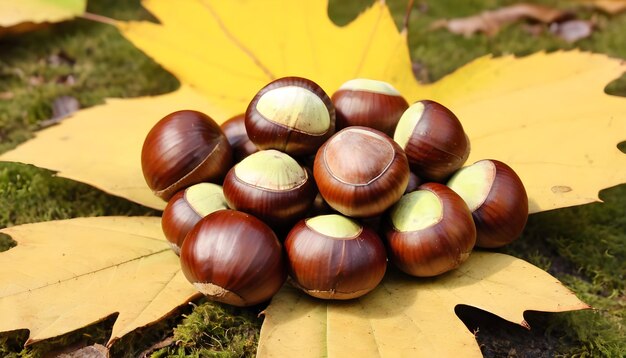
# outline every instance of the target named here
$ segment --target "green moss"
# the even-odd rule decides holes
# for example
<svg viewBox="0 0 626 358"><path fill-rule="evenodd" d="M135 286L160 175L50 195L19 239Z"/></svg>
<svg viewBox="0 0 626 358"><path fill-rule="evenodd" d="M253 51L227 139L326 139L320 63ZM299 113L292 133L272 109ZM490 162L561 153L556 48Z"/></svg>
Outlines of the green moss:
<svg viewBox="0 0 626 358"><path fill-rule="evenodd" d="M0 208L0 226L8 226L27 223L83 216L126 215L156 215L157 212L119 198L113 197L84 184L57 177L51 172L28 165L2 162L0 166L0 194L3 204Z"/></svg>
<svg viewBox="0 0 626 358"><path fill-rule="evenodd" d="M255 356L261 321L254 309L241 309L211 302L205 302L194 308L191 314L185 317L182 323L174 329L174 339L177 344L160 350L152 355L153 358L169 356L182 357L251 357Z"/></svg>

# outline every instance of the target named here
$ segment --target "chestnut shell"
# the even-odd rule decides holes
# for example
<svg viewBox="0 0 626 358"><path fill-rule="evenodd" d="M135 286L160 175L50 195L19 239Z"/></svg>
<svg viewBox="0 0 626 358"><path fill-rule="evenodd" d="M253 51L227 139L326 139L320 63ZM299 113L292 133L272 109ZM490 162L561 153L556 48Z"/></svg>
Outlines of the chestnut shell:
<svg viewBox="0 0 626 358"><path fill-rule="evenodd" d="M384 227L389 259L401 270L411 275L421 277L428 277L441 274L457 267L468 258L476 242L476 229L469 209L461 197L445 185L437 183L427 183L419 186L418 191L426 190L432 192L442 205L442 215L438 221L424 228L417 230L402 231L394 225L391 216L401 203L400 202L390 210L385 219ZM406 195L419 195L416 191Z"/></svg>
<svg viewBox="0 0 626 358"><path fill-rule="evenodd" d="M399 93L396 95L370 91L362 89L347 89L341 88L332 95L331 99L335 107L336 113L336 129L337 131L350 126L364 126L379 130L391 137L393 137L396 126L401 116L408 107L408 103Z"/></svg>
<svg viewBox="0 0 626 358"><path fill-rule="evenodd" d="M180 255L180 249L185 238L188 233L202 217L206 216L209 213L203 213L194 208L188 196L189 190L199 186L213 186L209 189L203 191L207 194L199 200L211 200L213 204L210 208L211 210L228 209L227 205L223 196L221 187L215 184L200 183L177 192L168 202L163 212L161 220L162 230L172 249L178 255Z"/></svg>
<svg viewBox="0 0 626 358"><path fill-rule="evenodd" d="M245 127L245 114L240 114L223 122L220 126L228 141L232 148L235 162L241 161L242 159L259 150L253 142L248 137Z"/></svg>
<svg viewBox="0 0 626 358"><path fill-rule="evenodd" d="M225 136L216 122L208 116L200 112L191 110L183 110L169 114L159 121L149 132L144 142L141 155L141 164L145 180L152 191L159 197L167 201L178 191L190 185L202 182L209 182L220 183L226 173L232 164L232 150Z"/></svg>
<svg viewBox="0 0 626 358"><path fill-rule="evenodd" d="M227 174L223 184L224 194L229 206L234 209L251 214L262 220L275 230L286 231L296 222L304 217L307 212L311 209L317 193L317 188L313 179L305 168L301 167L306 178L303 182L294 187L281 189L272 189L264 187L259 183L248 183L236 175L237 164ZM254 159L253 155L245 159L250 160ZM256 155L263 154L259 151Z"/></svg>
<svg viewBox="0 0 626 358"><path fill-rule="evenodd" d="M360 231L352 237L340 239L329 236L315 230L307 225L308 218L298 222L288 234L284 243L288 259L288 270L296 285L309 295L319 298L328 299L350 299L362 296L375 288L383 279L386 269L386 252L383 242L375 231L362 225Z"/></svg>
<svg viewBox="0 0 626 358"><path fill-rule="evenodd" d="M497 248L508 244L516 240L524 230L528 217L528 196L522 181L512 168L503 162L492 159L486 159L473 164L485 161L489 161L493 164L495 171L492 184L488 194L480 206L473 208L472 214L477 230L477 239L476 246L484 248Z"/></svg>
<svg viewBox="0 0 626 358"><path fill-rule="evenodd" d="M314 162L314 176L320 193L327 203L334 209L347 216L363 218L376 216L381 214L401 197L407 187L409 179L409 168L406 156L398 144L382 132L370 128L358 126L352 126L339 131L332 137L319 149Z"/></svg>
<svg viewBox="0 0 626 358"><path fill-rule="evenodd" d="M251 141L260 149L276 149L294 156L314 154L319 147L335 132L335 110L330 98L318 84L308 79L300 77L283 77L269 83L258 92L251 101L245 113L245 127ZM277 122L267 118L257 110L257 105L262 97L271 91L288 86L293 87L300 87L311 92L321 100L325 106L330 120L328 129L323 133L317 134L309 133ZM285 107L293 105L286 101L280 105ZM302 117L297 120L302 121Z"/></svg>
<svg viewBox="0 0 626 358"><path fill-rule="evenodd" d="M409 135L406 144L401 144L407 156L412 171L419 177L426 181L442 182L465 163L470 153L470 143L461 123L454 113L444 106L432 100L424 100L414 103L411 107L421 103L423 107L420 119ZM398 141L400 133L406 129L399 123L393 138ZM404 114L409 115L409 109ZM401 118L402 123L406 118Z"/></svg>
<svg viewBox="0 0 626 358"><path fill-rule="evenodd" d="M182 271L187 279L197 287L200 291L214 300L237 306L249 306L269 300L280 288L286 279L286 264L281 245L273 231L264 223L251 215L232 210L220 210L206 216L190 231L182 246L180 258Z"/></svg>

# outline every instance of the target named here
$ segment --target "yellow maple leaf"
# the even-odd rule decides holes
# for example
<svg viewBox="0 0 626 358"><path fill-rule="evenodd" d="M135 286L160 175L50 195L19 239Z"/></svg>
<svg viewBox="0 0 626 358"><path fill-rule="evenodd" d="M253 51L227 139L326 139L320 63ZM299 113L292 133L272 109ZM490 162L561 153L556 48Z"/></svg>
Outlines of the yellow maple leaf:
<svg viewBox="0 0 626 358"><path fill-rule="evenodd" d="M99 218L82 218L23 225L0 230L0 232L11 235L18 246L0 255L0 294L0 332L25 328L31 330L27 344L66 333L104 319L114 313L119 313L112 330L111 342L132 331L162 318L179 306L198 296L197 291L190 285L181 272L178 258L170 249L161 231L160 219L152 217L103 217Z"/></svg>
<svg viewBox="0 0 626 358"><path fill-rule="evenodd" d="M142 142L149 128L168 112L184 108L197 109L208 113L219 122L244 111L250 98L271 79L291 75L312 78L330 94L348 79L364 77L391 82L410 101L426 98L434 99L450 107L459 117L466 128L472 143L471 161L489 157L505 161L519 173L527 188L532 212L597 201L597 190L626 181L626 174L622 169L625 158L614 145L624 137L620 130L626 127L625 99L608 96L603 91L605 84L620 75L626 68L623 62L603 56L577 52L540 53L524 58L481 58L434 84L422 85L413 78L405 32L398 32L385 4L378 2L345 27L338 27L327 18L327 1L229 1L189 0L181 1L151 0L144 3L161 23L139 22L115 23L126 37L180 79L184 85L176 92L162 96L109 101L104 105L82 111L55 127L39 132L36 138L0 156L0 160L24 162L58 171L61 176L89 183L108 192L158 209L165 205L153 197L143 179L139 161ZM432 281L432 286L414 281L389 279L378 292L352 305L367 304L371 314L383 315L388 294L380 294L386 289L395 290L398 284L435 291L432 296L423 295L428 302L437 301L436 291L465 288L473 292L486 285L491 295L477 293L467 300L446 299L448 314L450 305L467 302L517 322L521 311L532 309L551 311L573 310L586 307L550 276L538 277L530 266L515 258L479 252L470 262L455 273ZM519 293L518 289L538 296L531 303L502 308L487 303L494 294L504 299ZM347 307L339 315L315 317L338 324L334 317L356 316L359 325L366 326L373 323L368 316L346 304L332 304L328 307ZM495 276L509 277L526 271L530 286L504 286L491 279ZM282 292L268 310L269 315L278 312L293 300L307 300L301 296ZM264 333L262 355L280 355L282 348L272 344ZM41 329L36 339L76 328L65 323L53 329ZM20 305L36 303L37 296L24 291ZM1 326L0 330L20 329L19 317ZM267 318L268 325L285 324L277 313ZM296 346L302 349L321 349L329 342L319 339L316 346ZM347 331L321 332L339 341ZM78 248L68 248L75 258L90 257ZM184 302L184 297L176 296L167 301L173 307ZM494 262L507 263L484 273L484 266ZM475 355L477 348L473 342L463 353ZM401 310L393 318L415 317ZM406 299L406 295L393 295L392 299ZM314 310L326 310L325 305L317 305ZM141 325L128 325L125 332ZM467 283L467 277L481 277ZM392 343L382 340L381 347ZM556 294L544 295L544 289ZM397 336L404 340L415 336Z"/></svg>
<svg viewBox="0 0 626 358"><path fill-rule="evenodd" d="M86 4L86 0L22 0L18 1L0 1L0 31L4 28L15 26L26 22L35 23L60 21L70 19L75 16L82 14L85 10Z"/></svg>

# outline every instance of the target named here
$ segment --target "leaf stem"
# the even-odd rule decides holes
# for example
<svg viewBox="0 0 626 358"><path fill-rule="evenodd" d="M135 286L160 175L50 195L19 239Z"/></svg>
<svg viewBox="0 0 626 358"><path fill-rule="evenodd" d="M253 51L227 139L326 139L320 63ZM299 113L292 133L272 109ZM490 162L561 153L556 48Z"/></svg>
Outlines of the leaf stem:
<svg viewBox="0 0 626 358"><path fill-rule="evenodd" d="M414 0L409 0L407 6L406 13L405 11L405 16L403 21L403 25L402 32L408 33L409 24L410 16L414 7Z"/></svg>
<svg viewBox="0 0 626 358"><path fill-rule="evenodd" d="M114 26L117 26L118 22L117 20L101 15L91 13L87 12L84 12L83 14L78 17L97 22Z"/></svg>

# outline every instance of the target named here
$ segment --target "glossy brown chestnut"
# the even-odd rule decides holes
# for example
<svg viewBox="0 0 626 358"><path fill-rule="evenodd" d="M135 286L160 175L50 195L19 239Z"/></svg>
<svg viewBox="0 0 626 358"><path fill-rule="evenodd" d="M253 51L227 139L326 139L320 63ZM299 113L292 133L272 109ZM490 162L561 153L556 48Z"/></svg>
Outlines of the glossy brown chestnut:
<svg viewBox="0 0 626 358"><path fill-rule="evenodd" d="M389 258L399 269L413 276L426 277L438 275L451 270L457 267L468 258L476 242L476 231L471 214L463 199L445 185L437 183L427 183L420 186L418 190L405 195L392 207L387 216L384 230L387 244Z"/></svg>
<svg viewBox="0 0 626 358"><path fill-rule="evenodd" d="M477 231L477 246L485 248L493 248L502 246L514 241L520 236L526 224L528 216L528 199L526 191L520 178L509 166L502 162L495 160L481 160L456 172L447 185L463 198L472 212Z"/></svg>
<svg viewBox="0 0 626 358"><path fill-rule="evenodd" d="M258 151L258 149L255 144L250 141L245 128L245 114L240 114L229 119L220 125L221 128L233 150L234 160L237 163L249 155Z"/></svg>
<svg viewBox="0 0 626 358"><path fill-rule="evenodd" d="M226 201L223 194L222 187L216 184L208 183L200 183L191 186L176 193L170 200L164 210L161 221L163 231L173 251L178 255L180 254L180 249L186 235L201 218L217 210L228 209Z"/></svg>
<svg viewBox="0 0 626 358"><path fill-rule="evenodd" d="M314 82L304 78L296 77L284 77L271 82L260 90L251 101L246 111L245 120L246 130L251 141L260 149L276 149L294 156L314 154L317 149L335 132L335 111L330 99L320 86Z"/></svg>
<svg viewBox="0 0 626 358"><path fill-rule="evenodd" d="M408 107L408 103L396 89L391 84L381 81L369 79L353 79L343 84L333 95L331 99L335 107L336 113L336 131L351 126L365 126L379 130L391 137L393 137L396 126L401 116Z"/></svg>
<svg viewBox="0 0 626 358"><path fill-rule="evenodd" d="M286 278L285 260L281 245L273 231L260 220L248 214L232 210L220 210L206 216L190 231L182 246L180 255L181 267L185 276L199 291L213 300L237 306L248 306L257 304L268 300L280 289Z"/></svg>
<svg viewBox="0 0 626 358"><path fill-rule="evenodd" d="M409 174L409 181L407 186L405 190L405 194L417 190L418 187L422 184L422 180L415 174L411 171Z"/></svg>
<svg viewBox="0 0 626 358"><path fill-rule="evenodd" d="M306 293L312 296L325 299L349 299L359 297L373 290L382 280L386 270L386 258L385 247L378 235L373 230L363 226L351 219L337 214L332 214L313 217L299 221L289 233L285 241L285 249L287 253L289 273L295 284Z"/></svg>
<svg viewBox="0 0 626 358"><path fill-rule="evenodd" d="M263 150L250 155L234 166L228 173L223 184L224 194L228 204L231 208L249 213L259 218L276 230L282 230L289 227L302 218L311 207L317 193L315 183L307 171L295 160L287 154L276 150Z"/></svg>
<svg viewBox="0 0 626 358"><path fill-rule="evenodd" d="M393 138L405 151L412 171L425 181L442 182L463 165L469 156L470 150L469 140L458 118L446 107L436 102L428 100L422 100L411 105L404 113L400 119Z"/></svg>
<svg viewBox="0 0 626 358"><path fill-rule="evenodd" d="M183 110L169 114L159 121L149 132L144 142L141 155L141 161L144 177L148 185L157 196L168 201L176 192L190 185L202 182L220 182L232 164L232 149L217 123L207 115L196 111L188 110Z"/></svg>
<svg viewBox="0 0 626 358"><path fill-rule="evenodd" d="M409 169L407 159L403 151L390 137L379 131L367 127L353 126L339 131L324 144L317 153L314 164L314 177L321 195L332 208L347 216L356 217L370 217L379 215L396 202L404 192L409 180Z"/></svg>

